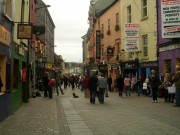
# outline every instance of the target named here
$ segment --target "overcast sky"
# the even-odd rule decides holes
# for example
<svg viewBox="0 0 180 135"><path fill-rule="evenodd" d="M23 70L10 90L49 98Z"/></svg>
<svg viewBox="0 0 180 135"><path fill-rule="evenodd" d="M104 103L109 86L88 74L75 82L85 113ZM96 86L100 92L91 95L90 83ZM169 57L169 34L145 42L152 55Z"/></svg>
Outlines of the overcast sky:
<svg viewBox="0 0 180 135"><path fill-rule="evenodd" d="M66 62L82 62L82 39L81 37L86 34L89 26L88 21L88 14L90 2L90 0L43 0L46 5L52 5L48 9L50 13L54 23L56 27L55 30L55 46L56 44L55 50L56 54L61 55L65 61Z"/></svg>

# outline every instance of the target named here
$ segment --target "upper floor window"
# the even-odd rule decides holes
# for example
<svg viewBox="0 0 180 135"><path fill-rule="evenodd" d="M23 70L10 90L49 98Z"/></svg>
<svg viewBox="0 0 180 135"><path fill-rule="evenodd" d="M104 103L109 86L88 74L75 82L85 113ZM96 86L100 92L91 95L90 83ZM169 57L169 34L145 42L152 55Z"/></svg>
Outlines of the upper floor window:
<svg viewBox="0 0 180 135"><path fill-rule="evenodd" d="M5 5L4 13L6 17L10 20L13 20L14 18L13 13L14 13L13 9L14 11L13 7L14 7L13 3L14 5L13 0L6 0Z"/></svg>
<svg viewBox="0 0 180 135"><path fill-rule="evenodd" d="M131 21L131 5L127 7L127 22L130 23L131 23L132 19Z"/></svg>
<svg viewBox="0 0 180 135"><path fill-rule="evenodd" d="M147 0L142 0L142 17L146 17L147 15Z"/></svg>
<svg viewBox="0 0 180 135"><path fill-rule="evenodd" d="M143 56L148 56L148 36L147 35L143 35L142 37L143 45Z"/></svg>
<svg viewBox="0 0 180 135"><path fill-rule="evenodd" d="M116 16L116 24L119 24L119 13L117 13Z"/></svg>
<svg viewBox="0 0 180 135"><path fill-rule="evenodd" d="M100 19L98 19L98 29L100 29Z"/></svg>
<svg viewBox="0 0 180 135"><path fill-rule="evenodd" d="M104 24L102 24L101 29L101 33L104 34Z"/></svg>
<svg viewBox="0 0 180 135"><path fill-rule="evenodd" d="M108 30L110 30L110 19L108 19Z"/></svg>

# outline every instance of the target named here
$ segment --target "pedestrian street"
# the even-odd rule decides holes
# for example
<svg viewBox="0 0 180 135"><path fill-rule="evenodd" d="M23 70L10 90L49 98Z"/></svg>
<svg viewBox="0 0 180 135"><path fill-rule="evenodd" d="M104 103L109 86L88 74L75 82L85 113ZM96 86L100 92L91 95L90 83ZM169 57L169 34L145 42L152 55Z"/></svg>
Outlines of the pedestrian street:
<svg viewBox="0 0 180 135"><path fill-rule="evenodd" d="M174 104L170 103L164 103L164 98L158 98L158 103L151 103L152 99L150 97L138 96L135 94L130 94L132 95L127 97L124 95L123 97L119 97L117 92L109 92L109 97L105 97L105 101L104 104L100 104L96 98L95 104L91 104L88 98L84 98L84 93L78 89L72 90L69 88L66 90L64 90L65 94L57 96L55 92L53 93L53 97L52 99L41 97L31 98L28 103L22 105L22 107L16 112L0 123L0 135L153 135L180 135L180 107L173 107ZM80 98L73 98L72 94L74 91ZM43 95L42 91L40 95Z"/></svg>

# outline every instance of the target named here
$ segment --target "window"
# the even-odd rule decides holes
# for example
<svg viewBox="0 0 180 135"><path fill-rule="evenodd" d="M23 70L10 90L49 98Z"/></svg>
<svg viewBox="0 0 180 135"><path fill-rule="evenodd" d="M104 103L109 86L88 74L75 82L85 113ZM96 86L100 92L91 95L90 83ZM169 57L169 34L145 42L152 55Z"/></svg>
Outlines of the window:
<svg viewBox="0 0 180 135"><path fill-rule="evenodd" d="M143 35L145 36L142 36L143 46L143 54L144 56L148 56L148 39L147 35Z"/></svg>
<svg viewBox="0 0 180 135"><path fill-rule="evenodd" d="M98 19L98 29L100 29L100 19Z"/></svg>
<svg viewBox="0 0 180 135"><path fill-rule="evenodd" d="M5 6L5 10L4 13L7 18L11 20L13 20L13 14L14 12L12 6L13 8L13 0L6 0Z"/></svg>
<svg viewBox="0 0 180 135"><path fill-rule="evenodd" d="M102 32L100 33L104 34L104 24L102 24L101 29Z"/></svg>
<svg viewBox="0 0 180 135"><path fill-rule="evenodd" d="M108 19L108 30L110 30L110 19Z"/></svg>
<svg viewBox="0 0 180 135"><path fill-rule="evenodd" d="M116 24L119 24L119 13L117 13L116 16Z"/></svg>
<svg viewBox="0 0 180 135"><path fill-rule="evenodd" d="M147 16L147 0L142 0L142 16L143 18Z"/></svg>
<svg viewBox="0 0 180 135"><path fill-rule="evenodd" d="M130 23L131 23L132 19L131 21L131 5L127 7L127 22Z"/></svg>

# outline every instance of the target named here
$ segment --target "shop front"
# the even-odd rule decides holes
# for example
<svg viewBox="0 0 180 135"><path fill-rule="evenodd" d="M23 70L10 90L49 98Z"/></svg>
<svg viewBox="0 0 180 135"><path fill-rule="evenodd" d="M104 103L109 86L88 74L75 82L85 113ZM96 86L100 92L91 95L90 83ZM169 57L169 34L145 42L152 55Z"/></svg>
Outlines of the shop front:
<svg viewBox="0 0 180 135"><path fill-rule="evenodd" d="M0 24L0 122L2 121L12 113L11 96L11 83L10 78L11 74L10 69L11 64L10 63L10 58L11 54L10 51L12 36L10 33L11 33L11 25L7 23L5 24Z"/></svg>
<svg viewBox="0 0 180 135"><path fill-rule="evenodd" d="M180 43L175 43L177 44L172 44L160 47L159 48L159 72L160 74L165 72L167 71L171 73L172 74L176 73L175 72L175 67L176 65L180 65Z"/></svg>
<svg viewBox="0 0 180 135"><path fill-rule="evenodd" d="M135 60L133 60L124 62L120 62L121 72L121 73L124 78L126 74L127 76L127 74L130 75L135 75L136 77L139 76L139 70L138 72L139 66L139 60L137 59Z"/></svg>
<svg viewBox="0 0 180 135"><path fill-rule="evenodd" d="M144 81L146 77L151 74L151 70L154 69L156 72L158 76L158 61L150 61L148 62L141 62L139 65L139 76L141 76L141 77Z"/></svg>

